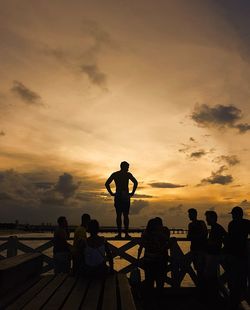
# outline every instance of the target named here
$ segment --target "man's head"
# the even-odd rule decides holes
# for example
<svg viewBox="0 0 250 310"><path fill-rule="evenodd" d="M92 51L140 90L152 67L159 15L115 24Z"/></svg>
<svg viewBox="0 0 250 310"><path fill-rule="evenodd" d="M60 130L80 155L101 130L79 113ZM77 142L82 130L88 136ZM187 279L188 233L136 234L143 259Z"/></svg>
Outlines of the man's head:
<svg viewBox="0 0 250 310"><path fill-rule="evenodd" d="M241 207L237 206L235 207L231 210L232 217L234 221L235 220L242 219L243 217L243 209Z"/></svg>
<svg viewBox="0 0 250 310"><path fill-rule="evenodd" d="M121 161L120 167L122 171L128 171L129 169L129 163L125 161L123 161L122 163Z"/></svg>
<svg viewBox="0 0 250 310"><path fill-rule="evenodd" d="M87 227L91 219L90 215L88 214L83 214L81 218L82 224L82 226Z"/></svg>
<svg viewBox="0 0 250 310"><path fill-rule="evenodd" d="M190 208L188 211L188 215L190 220L193 221L197 219L197 210L193 208Z"/></svg>
<svg viewBox="0 0 250 310"><path fill-rule="evenodd" d="M211 226L212 225L216 223L217 221L217 213L214 211L206 211L205 213L207 224Z"/></svg>
<svg viewBox="0 0 250 310"><path fill-rule="evenodd" d="M160 228L164 227L163 226L163 222L161 218L160 217L156 217L154 218L156 225Z"/></svg>
<svg viewBox="0 0 250 310"><path fill-rule="evenodd" d="M58 225L61 227L67 227L68 225L67 220L65 216L60 216L57 220Z"/></svg>

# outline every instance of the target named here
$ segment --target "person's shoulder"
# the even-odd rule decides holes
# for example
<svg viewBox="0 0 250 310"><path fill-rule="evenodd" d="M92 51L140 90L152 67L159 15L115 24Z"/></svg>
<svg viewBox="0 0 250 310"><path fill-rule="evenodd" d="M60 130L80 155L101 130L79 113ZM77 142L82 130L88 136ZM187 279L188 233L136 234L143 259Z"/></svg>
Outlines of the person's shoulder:
<svg viewBox="0 0 250 310"><path fill-rule="evenodd" d="M197 220L198 223L202 225L206 225L204 220Z"/></svg>
<svg viewBox="0 0 250 310"><path fill-rule="evenodd" d="M79 232L81 230L82 226L77 226L75 229L75 233Z"/></svg>
<svg viewBox="0 0 250 310"><path fill-rule="evenodd" d="M218 230L224 233L225 232L227 231L225 229L221 224L217 223L216 222L216 226Z"/></svg>

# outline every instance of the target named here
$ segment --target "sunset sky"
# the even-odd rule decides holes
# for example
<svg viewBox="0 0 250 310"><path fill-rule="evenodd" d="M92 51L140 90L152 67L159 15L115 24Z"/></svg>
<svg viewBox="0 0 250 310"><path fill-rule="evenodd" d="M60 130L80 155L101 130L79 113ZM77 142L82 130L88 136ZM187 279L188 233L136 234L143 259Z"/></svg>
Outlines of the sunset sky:
<svg viewBox="0 0 250 310"><path fill-rule="evenodd" d="M130 171L139 180L139 187L131 205L131 226L144 225L151 216L161 216L169 227L185 227L188 221L186 212L189 207L196 207L202 219L207 208L218 211L220 222L225 226L231 218L228 213L234 205L240 205L244 208L246 216L250 215L250 87L250 2L246 0L157 0L104 0L75 0L71 1L61 0L0 0L0 218L0 222L19 220L24 223L56 222L58 215L66 215L70 223L77 224L82 213L87 211L103 225L114 225L114 209L112 200L107 194L104 184L111 173L119 169L120 162L126 159L130 164Z"/></svg>

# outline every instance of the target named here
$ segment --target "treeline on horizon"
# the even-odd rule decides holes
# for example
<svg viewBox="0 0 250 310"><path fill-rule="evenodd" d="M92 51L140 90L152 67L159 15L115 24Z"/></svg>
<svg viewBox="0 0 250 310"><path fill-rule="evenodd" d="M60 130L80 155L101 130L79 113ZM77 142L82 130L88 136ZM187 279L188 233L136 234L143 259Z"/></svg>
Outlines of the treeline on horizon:
<svg viewBox="0 0 250 310"><path fill-rule="evenodd" d="M57 226L50 223L43 223L39 225L25 224L20 224L16 222L14 223L0 223L0 230L18 230L22 231L39 232L50 232L55 230ZM101 226L101 231L103 231L107 230L107 232L116 232L117 228L114 226ZM136 227L130 228L130 232L140 232L147 227L143 226L139 226L141 227ZM171 231L176 231L185 232L188 230L181 228L170 228ZM78 225L69 225L69 229L72 233Z"/></svg>

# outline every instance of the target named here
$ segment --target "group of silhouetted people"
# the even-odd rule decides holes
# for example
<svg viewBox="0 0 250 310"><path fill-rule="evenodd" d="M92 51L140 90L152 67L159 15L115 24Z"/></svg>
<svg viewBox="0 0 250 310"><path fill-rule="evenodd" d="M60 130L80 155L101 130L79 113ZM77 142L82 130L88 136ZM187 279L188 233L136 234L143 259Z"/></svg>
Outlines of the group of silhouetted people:
<svg viewBox="0 0 250 310"><path fill-rule="evenodd" d="M250 285L249 268L249 258L247 244L248 234L250 234L250 221L243 218L243 209L238 206L233 208L231 212L232 218L227 231L217 222L217 213L212 210L205 211L206 222L197 218L197 210L193 208L188 210L189 221L187 239L191 242L189 254L185 256L187 266L192 262L197 275L197 281L196 285L201 296L206 297L208 301L215 303L220 299L220 292L219 269L221 265L226 272L230 296L230 308L236 309L241 299L246 295L247 289ZM85 274L98 275L113 271L113 259L109 246L104 237L98 236L99 224L97 220L92 220L88 214L83 214L81 225L75 229L73 246L68 243L69 233L66 217L58 217L58 227L54 234L54 251L55 273L70 273L71 259L73 262L73 274ZM145 272L144 288L146 292L152 291L155 282L159 294L163 289L170 261L169 256L169 249L173 249L175 238L170 238L170 231L163 223L161 218L156 217L149 220L140 240L138 256L139 267L143 268ZM129 229L129 221L130 199L135 193L138 183L134 176L129 171L129 166L128 162L121 162L119 171L113 173L105 183L109 195L114 196L114 205L116 212L116 221L118 232L117 239L122 238L122 214L124 222L125 238L130 240ZM133 190L129 193L129 181L133 182ZM116 191L112 190L110 186L114 180ZM144 256L140 261L140 258L144 248ZM109 260L109 267L105 264ZM171 260L172 265L176 263ZM209 230L206 225L210 226Z"/></svg>
<svg viewBox="0 0 250 310"><path fill-rule="evenodd" d="M97 220L93 219L92 220L88 214L83 214L81 220L81 225L75 229L73 245L68 242L69 236L69 232L67 220L66 218L62 216L58 218L58 226L54 233L54 237L53 241L54 245L53 251L54 261L54 268L55 274L62 273L71 273L74 275L88 275L95 276L104 275L109 272L113 272L113 259L108 244L104 238L99 236L99 224ZM107 259L109 262L109 267L105 264ZM73 267L71 272L71 260L73 263Z"/></svg>
<svg viewBox="0 0 250 310"><path fill-rule="evenodd" d="M232 309L236 309L240 303L241 299L246 297L247 293L247 287L249 287L249 279L248 275L249 271L248 250L247 240L250 233L250 221L243 218L243 209L237 205L231 210L232 219L228 226L228 232L221 225L217 223L217 212L210 210L205 212L206 221L210 229L208 230L204 221L197 219L197 212L194 208L188 210L189 217L191 221L188 227L188 233L187 237L191 242L190 255L197 273L198 282L197 285L201 292L206 294L210 301L216 301L220 298L219 289L220 283L218 278L220 265L226 271L229 291L230 293L230 305Z"/></svg>

